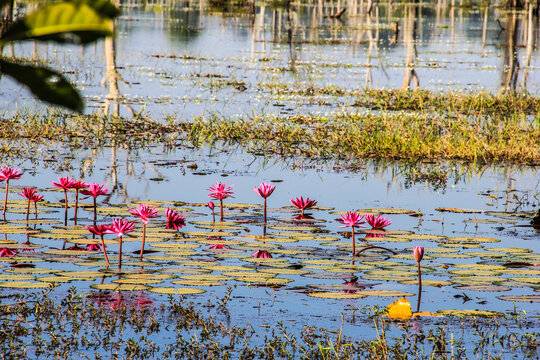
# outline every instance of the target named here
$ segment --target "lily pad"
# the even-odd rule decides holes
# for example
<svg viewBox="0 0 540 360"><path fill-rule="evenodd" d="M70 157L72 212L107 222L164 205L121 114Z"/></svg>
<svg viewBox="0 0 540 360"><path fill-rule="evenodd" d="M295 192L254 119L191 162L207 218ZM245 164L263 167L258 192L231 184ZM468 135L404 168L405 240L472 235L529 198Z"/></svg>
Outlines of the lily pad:
<svg viewBox="0 0 540 360"><path fill-rule="evenodd" d="M182 288L162 287L155 287L149 290L150 291L155 293L166 294L172 294L185 295L200 294L206 292L206 290L195 288Z"/></svg>
<svg viewBox="0 0 540 360"><path fill-rule="evenodd" d="M361 293L363 292L352 293L340 292L310 292L307 296L313 297L329 299L359 299L364 298L367 296Z"/></svg>

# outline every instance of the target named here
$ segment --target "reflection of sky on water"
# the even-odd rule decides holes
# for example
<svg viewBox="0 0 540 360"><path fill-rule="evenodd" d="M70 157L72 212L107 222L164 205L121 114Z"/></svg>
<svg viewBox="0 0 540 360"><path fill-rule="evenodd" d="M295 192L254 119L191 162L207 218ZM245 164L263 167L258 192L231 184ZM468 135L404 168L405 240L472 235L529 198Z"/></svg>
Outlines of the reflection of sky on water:
<svg viewBox="0 0 540 360"><path fill-rule="evenodd" d="M294 29L292 53L288 39L289 22L287 10L258 5L256 15L224 16L200 12L198 6L189 8L178 5L157 13L150 10L125 8L117 26L116 61L118 69L120 94L137 110L145 109L156 118L163 114L175 114L184 118L215 112L225 115L260 113L323 113L352 108L354 97L325 95L306 96L273 94L273 86L281 84L290 89L337 87L349 91L364 88L402 88L407 64L412 64L421 89L440 91L457 90L477 90L497 92L502 85L502 70L510 68L511 63L504 64L507 52L516 51L519 67L514 69L512 87L523 86L524 72L528 73L526 88L531 93L538 93L538 30L533 20L531 48L528 43L527 14L521 14L515 18L498 11L455 9L449 7L423 6L412 12L410 7L380 5L371 17L349 9L342 22L322 17L335 11L326 6L321 14L316 6L300 6L291 16ZM37 45L37 55L66 72L83 91L88 100L88 111L97 110L107 97L107 89L102 85L104 66L103 42L83 49L45 44ZM24 91L16 89L11 81L3 79L3 108L34 106ZM34 45L14 48L17 55L34 56ZM512 44L507 38L511 29L515 29ZM495 20L499 20L507 30L502 32ZM393 29L394 22L399 23L397 36ZM168 58L172 56L195 58ZM414 88L414 79L408 84ZM296 58L291 65L291 56Z"/></svg>

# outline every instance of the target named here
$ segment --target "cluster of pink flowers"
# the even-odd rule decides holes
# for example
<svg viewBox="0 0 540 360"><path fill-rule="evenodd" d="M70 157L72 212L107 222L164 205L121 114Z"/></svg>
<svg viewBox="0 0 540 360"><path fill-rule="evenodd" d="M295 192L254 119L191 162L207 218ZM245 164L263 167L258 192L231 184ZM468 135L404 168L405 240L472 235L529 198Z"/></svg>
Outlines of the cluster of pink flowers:
<svg viewBox="0 0 540 360"><path fill-rule="evenodd" d="M94 226L85 226L93 234L101 237L101 248L109 265L104 243L103 236L107 234L115 234L120 240L120 247L119 266L121 262L121 256L122 236L127 235L135 229L136 220L118 219L113 219L112 224L105 225L96 223L97 218L96 199L100 196L109 194L109 190L104 188L104 184L86 182L68 177L61 177L56 181L51 181L52 185L64 191L65 198L66 224L68 207L67 192L75 189L75 224L77 223L78 193L94 198ZM374 229L382 229L392 223L390 219L379 215L361 214L357 212L349 211L338 220L345 227L351 227L353 243L353 255L355 250L354 239L354 229L362 227L367 223ZM140 254L142 260L146 231L146 226L151 219L159 216L159 211L155 206L151 208L146 204L141 204L135 209L130 209L131 214L139 218L143 224L143 231L142 244ZM217 182L208 188L210 199L220 200L220 220L223 221L224 209L223 200L233 196L233 186L229 186L225 183ZM304 211L313 208L317 205L317 201L302 196L289 200L301 213L296 218L301 219L313 218ZM165 228L177 230L185 226L185 218L168 207L165 211ZM20 179L23 174L20 170L1 166L0 181L6 181L6 194L4 204L4 219L6 210L9 180ZM267 200L277 187L269 183L262 182L259 186L254 187L253 191L264 199L264 223L267 219ZM43 200L43 195L39 195L35 188L25 187L19 195L28 199L27 216L27 221L31 202L35 204L37 219L37 202ZM272 256L266 251L258 251L252 254L254 257L267 258ZM210 249L229 249L226 245L215 244L210 245ZM3 249L0 256L13 256L14 252L7 249ZM86 249L93 250L100 250L100 245L93 244ZM211 200L207 205L212 211L214 217L214 204ZM415 258L418 258L417 251L415 249Z"/></svg>

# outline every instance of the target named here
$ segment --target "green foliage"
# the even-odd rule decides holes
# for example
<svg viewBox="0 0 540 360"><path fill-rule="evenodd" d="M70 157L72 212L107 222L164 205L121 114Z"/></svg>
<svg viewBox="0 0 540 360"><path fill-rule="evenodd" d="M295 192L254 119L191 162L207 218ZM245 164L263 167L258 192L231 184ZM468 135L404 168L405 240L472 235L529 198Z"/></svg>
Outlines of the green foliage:
<svg viewBox="0 0 540 360"><path fill-rule="evenodd" d="M26 85L40 100L64 106L75 111L82 112L84 105L83 100L79 93L62 74L48 68L39 66L18 64L0 59L0 71L4 74L10 76L20 83Z"/></svg>
<svg viewBox="0 0 540 360"><path fill-rule="evenodd" d="M107 36L112 36L114 28L113 20L119 14L119 10L107 0L74 0L46 5L22 18L14 22L0 37L0 47L8 43L28 40L51 41L62 43L88 44ZM71 83L59 73L53 70L31 64L23 64L5 59L0 59L0 71L26 86L41 100L57 105L63 106L78 112L82 112L84 105L82 97ZM6 2L2 0L0 7L5 6Z"/></svg>

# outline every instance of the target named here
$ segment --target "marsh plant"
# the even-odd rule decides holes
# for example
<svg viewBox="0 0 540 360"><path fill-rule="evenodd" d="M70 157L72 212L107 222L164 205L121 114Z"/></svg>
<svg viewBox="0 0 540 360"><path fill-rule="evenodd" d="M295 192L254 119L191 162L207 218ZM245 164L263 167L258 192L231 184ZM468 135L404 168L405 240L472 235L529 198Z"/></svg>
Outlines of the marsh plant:
<svg viewBox="0 0 540 360"><path fill-rule="evenodd" d="M91 358L100 359L270 359L429 359L433 358L456 359L476 358L497 359L503 354L533 359L538 355L538 334L525 332L532 320L510 315L497 319L484 319L448 318L435 322L418 319L397 324L389 322L378 307L361 308L360 312L365 320L359 325L373 328L374 338L358 339L345 332L344 327L349 321L348 316L342 315L339 329L327 329L314 326L290 327L279 321L266 330L257 329L249 324L238 324L218 320L228 314L227 307L235 305L230 289L216 305L210 303L203 306L169 295L169 299L158 305L143 291L96 291L82 295L73 287L58 301L51 289L36 293L4 295L0 298L0 350L4 358L15 359Z"/></svg>

